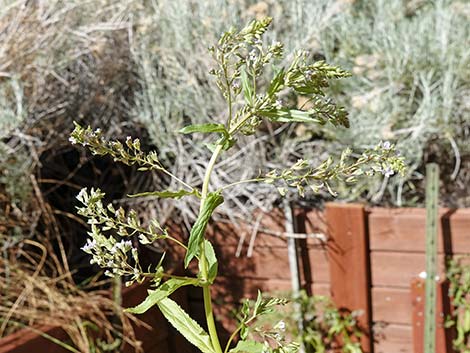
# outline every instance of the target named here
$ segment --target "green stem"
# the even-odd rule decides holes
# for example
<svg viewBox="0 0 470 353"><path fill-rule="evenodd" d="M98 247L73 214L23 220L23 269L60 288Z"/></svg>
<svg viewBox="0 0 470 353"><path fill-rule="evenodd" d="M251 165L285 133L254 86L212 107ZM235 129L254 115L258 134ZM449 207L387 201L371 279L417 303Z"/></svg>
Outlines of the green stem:
<svg viewBox="0 0 470 353"><path fill-rule="evenodd" d="M220 189L222 190L229 189L227 188L233 187L237 185L248 183L260 182L266 180L266 178L253 178L251 179L242 180L240 181L231 183L224 186Z"/></svg>
<svg viewBox="0 0 470 353"><path fill-rule="evenodd" d="M162 273L161 276L163 278L170 278L188 281L193 281L193 282L198 280L196 277L180 276L175 275L167 273ZM156 278L155 273L142 272L141 275L145 277L152 278Z"/></svg>
<svg viewBox="0 0 470 353"><path fill-rule="evenodd" d="M216 353L222 353L222 350L218 336L213 313L210 289L210 284L206 283L203 287L203 292L205 313L209 334L211 338L212 345ZM200 212L202 211L203 205L209 191L210 178L217 159L223 148L223 144L219 144L215 149L207 167L203 182L201 197ZM207 279L208 273L207 265L204 246L204 242L202 242L200 251L201 273L203 279Z"/></svg>
<svg viewBox="0 0 470 353"><path fill-rule="evenodd" d="M224 353L227 353L230 347L231 343L236 336L241 330L243 326L241 325L237 327L237 328L231 335L227 343L225 348ZM256 316L252 316L251 318L244 322L246 323L243 324L247 325L253 320L254 320Z"/></svg>

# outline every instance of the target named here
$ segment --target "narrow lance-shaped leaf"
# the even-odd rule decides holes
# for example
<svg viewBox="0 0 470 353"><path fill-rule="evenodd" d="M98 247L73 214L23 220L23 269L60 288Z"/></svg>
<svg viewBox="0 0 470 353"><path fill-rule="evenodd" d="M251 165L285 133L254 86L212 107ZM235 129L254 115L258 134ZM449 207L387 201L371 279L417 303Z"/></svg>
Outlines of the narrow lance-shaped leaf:
<svg viewBox="0 0 470 353"><path fill-rule="evenodd" d="M228 136L228 132L223 124L207 123L205 124L200 124L190 125L183 128L179 130L179 133L185 134L198 133L211 133L216 132L221 133L225 136Z"/></svg>
<svg viewBox="0 0 470 353"><path fill-rule="evenodd" d="M208 272L208 280L211 284L212 283L217 275L218 269L218 263L214 249L211 243L206 238L204 241L205 245L204 247L205 251L205 255L207 260ZM201 263L198 264L201 265Z"/></svg>
<svg viewBox="0 0 470 353"><path fill-rule="evenodd" d="M243 93L246 101L250 106L253 102L253 89L247 73L245 68L243 66L241 69L241 77L240 75L241 80Z"/></svg>
<svg viewBox="0 0 470 353"><path fill-rule="evenodd" d="M284 84L284 80L285 74L284 68L282 68L276 75L272 80L269 87L267 91L269 96L271 96L276 93L281 89Z"/></svg>
<svg viewBox="0 0 470 353"><path fill-rule="evenodd" d="M199 249L201 244L204 239L205 230L212 214L216 207L218 207L224 200L220 193L217 192L213 193L209 193L204 201L202 209L198 217L191 230L189 239L188 243L188 247L184 262L186 268L194 257L198 255Z"/></svg>
<svg viewBox="0 0 470 353"><path fill-rule="evenodd" d="M200 196L199 192L195 189L191 191L190 191L182 189L177 191L168 190L160 191L146 192L128 195L127 196L131 198L140 197L148 197L152 196L162 198L168 198L179 199L185 196L188 196L193 195L199 197L201 197Z"/></svg>
<svg viewBox="0 0 470 353"><path fill-rule="evenodd" d="M265 351L265 345L259 342L253 341L239 341L238 344L234 348L229 351L231 353L261 353Z"/></svg>
<svg viewBox="0 0 470 353"><path fill-rule="evenodd" d="M192 319L178 304L169 298L165 298L157 303L160 310L165 317L177 331L179 331L187 340L198 348L202 353L214 353L215 351L212 345L210 337L199 325L199 324Z"/></svg>
<svg viewBox="0 0 470 353"><path fill-rule="evenodd" d="M165 282L161 285L155 290L150 290L148 295L144 301L138 305L134 307L125 309L127 310L125 311L136 314L141 314L147 311L153 306L157 304L162 300L166 298L176 290L182 286L191 285L198 285L198 279L183 279L171 278Z"/></svg>
<svg viewBox="0 0 470 353"><path fill-rule="evenodd" d="M315 122L319 123L322 121L316 118L315 118L312 112L292 109L282 108L283 109L262 110L257 113L260 115L266 117L270 120L274 122L283 122L287 123L292 122L299 122L310 123Z"/></svg>

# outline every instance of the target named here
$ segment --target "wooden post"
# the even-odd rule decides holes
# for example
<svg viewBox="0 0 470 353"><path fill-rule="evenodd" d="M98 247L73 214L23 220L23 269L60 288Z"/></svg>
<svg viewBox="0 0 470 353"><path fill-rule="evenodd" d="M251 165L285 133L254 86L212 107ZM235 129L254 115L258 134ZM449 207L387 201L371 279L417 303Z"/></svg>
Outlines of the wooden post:
<svg viewBox="0 0 470 353"><path fill-rule="evenodd" d="M369 246L367 216L363 205L355 204L326 203L326 216L328 231L328 255L330 266L330 276L332 299L338 307L349 311L362 310L363 314L358 318L359 324L364 332L361 342L362 348L365 353L369 353L373 351L371 332L371 292Z"/></svg>
<svg viewBox="0 0 470 353"><path fill-rule="evenodd" d="M437 303L435 312L436 320L436 333L435 331L436 352L443 353L449 353L454 352L452 347L453 331L445 328L445 318L450 312L448 293L448 282L440 281L436 283L436 295ZM425 280L417 278L411 282L412 319L413 341L413 353L424 353L425 305Z"/></svg>

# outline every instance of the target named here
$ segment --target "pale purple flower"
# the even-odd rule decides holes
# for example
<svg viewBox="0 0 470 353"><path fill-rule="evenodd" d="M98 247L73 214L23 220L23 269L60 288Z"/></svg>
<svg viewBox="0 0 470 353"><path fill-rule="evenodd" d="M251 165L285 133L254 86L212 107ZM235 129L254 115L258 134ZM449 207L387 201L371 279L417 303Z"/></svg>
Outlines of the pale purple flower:
<svg viewBox="0 0 470 353"><path fill-rule="evenodd" d="M257 55L256 49L255 51L254 49L250 51L248 58L248 60L253 62L256 60L257 56L256 53Z"/></svg>
<svg viewBox="0 0 470 353"><path fill-rule="evenodd" d="M304 72L305 77L307 80L311 80L313 75L313 71L309 69Z"/></svg>
<svg viewBox="0 0 470 353"><path fill-rule="evenodd" d="M381 170L381 172L385 177L389 177L393 175L394 174L394 170L389 166L387 166Z"/></svg>
<svg viewBox="0 0 470 353"><path fill-rule="evenodd" d="M390 150L392 146L392 145L389 141L386 141L382 142L382 148L386 150Z"/></svg>
<svg viewBox="0 0 470 353"><path fill-rule="evenodd" d="M80 248L85 252L90 253L92 249L94 249L97 243L96 244L96 240L87 239L87 240L86 244L82 247Z"/></svg>

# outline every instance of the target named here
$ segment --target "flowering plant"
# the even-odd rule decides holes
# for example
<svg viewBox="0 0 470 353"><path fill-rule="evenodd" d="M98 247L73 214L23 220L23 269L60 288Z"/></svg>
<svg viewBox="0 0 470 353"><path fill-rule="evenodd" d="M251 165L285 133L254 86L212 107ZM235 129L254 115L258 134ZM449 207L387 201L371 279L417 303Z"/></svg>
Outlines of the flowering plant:
<svg viewBox="0 0 470 353"><path fill-rule="evenodd" d="M306 51L295 52L289 65L274 69L273 79L262 87L261 75L268 65L278 62L283 54L283 45L277 42L266 46L262 38L272 20L268 18L249 24L241 30L233 29L223 34L217 44L209 50L217 66L211 70L216 83L227 103L227 113L224 123L213 122L187 126L179 131L183 134L205 133L214 135L213 143L206 145L213 152L200 185L191 185L166 169L159 159L157 152L143 153L138 139L127 138L124 142L106 140L100 131L76 125L70 139L72 143L87 146L95 155L108 155L127 165L137 165L140 171L155 171L163 173L177 181L182 189L149 192L132 196L152 196L162 198L194 197L200 200L199 214L190 232L188 242L184 243L172 236L155 220L144 226L134 211L126 212L121 208L115 209L112 204L103 205L104 194L99 190L82 190L77 198L84 206L79 208L79 214L87 218L91 227L90 238L82 249L92 255L92 262L104 267L108 276L126 276L129 284L150 278L154 286L142 303L128 311L141 314L156 304L168 321L191 343L204 353L250 352L296 352L298 344L286 341L283 332L286 326L283 322L276 324L262 336L262 342L248 339L251 325L260 316L272 311L275 306L285 304L285 299L263 298L260 292L254 305L244 304L241 310L239 325L222 350L215 324L210 289L217 275L218 265L216 254L210 241L204 234L214 210L224 202L224 190L242 183L268 183L276 186L282 196L289 187L296 189L302 197L309 189L315 193L324 188L334 194L332 183L340 179L353 184L359 176L380 173L388 176L404 169L403 159L396 154L393 145L387 142L363 153L359 158L353 159L350 150L345 150L338 161L329 158L316 167L301 159L287 169L266 171L255 178L232 183L216 190L211 190L211 175L219 157L236 144L238 136L254 134L265 120L275 123L314 123L348 127L347 113L324 96L330 80L350 76L347 72L321 61L310 63ZM185 250L184 266L197 261L198 273L195 277L177 276L164 271L162 258L154 271L144 272L139 263L139 255L129 238L134 236L141 245L165 240L173 242ZM179 288L188 285L202 287L208 333L168 296ZM308 110L294 109L283 103L283 98L291 93L307 96L310 102ZM234 347L232 343L238 335L239 341ZM125 238L119 241L114 236Z"/></svg>

